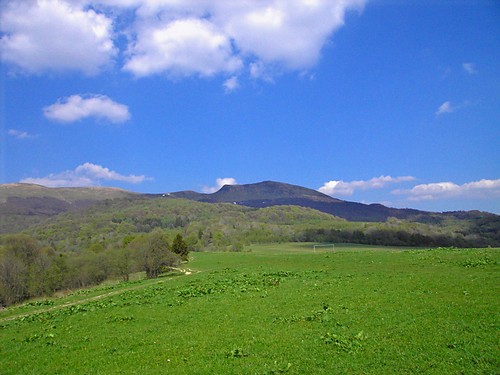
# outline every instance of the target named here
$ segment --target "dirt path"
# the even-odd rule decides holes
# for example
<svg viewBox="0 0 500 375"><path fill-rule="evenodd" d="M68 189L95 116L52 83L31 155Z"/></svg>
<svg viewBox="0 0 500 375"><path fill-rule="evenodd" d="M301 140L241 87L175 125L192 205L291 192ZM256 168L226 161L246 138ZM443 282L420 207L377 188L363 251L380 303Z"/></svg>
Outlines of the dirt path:
<svg viewBox="0 0 500 375"><path fill-rule="evenodd" d="M83 303L91 302L120 294L126 292L144 288L150 286L165 283L173 278L165 278L152 283L137 285L122 289L109 292L95 296L82 299L76 301L68 302L63 304L42 309L30 312L18 314L4 318L0 318L0 323L15 320L27 316L31 315L44 313L76 305L85 304ZM181 272L186 276L196 272L197 273L201 271L195 271L188 269L172 268L175 270Z"/></svg>

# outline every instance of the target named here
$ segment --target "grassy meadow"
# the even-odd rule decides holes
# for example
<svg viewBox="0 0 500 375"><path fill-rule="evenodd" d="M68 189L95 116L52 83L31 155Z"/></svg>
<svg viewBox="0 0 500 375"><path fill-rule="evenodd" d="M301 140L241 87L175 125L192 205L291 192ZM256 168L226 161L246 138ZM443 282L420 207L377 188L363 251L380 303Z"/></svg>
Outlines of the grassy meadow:
<svg viewBox="0 0 500 375"><path fill-rule="evenodd" d="M377 374L431 373L440 374L472 373L485 374L500 374L500 249L407 249L346 245L335 245L335 251L325 248L313 253L312 244L249 245L243 252L192 252L190 262L183 265L188 272L173 272L157 279L112 283L50 299L40 299L0 311L0 374L56 374L74 373L97 374L280 374L330 374L334 373Z"/></svg>

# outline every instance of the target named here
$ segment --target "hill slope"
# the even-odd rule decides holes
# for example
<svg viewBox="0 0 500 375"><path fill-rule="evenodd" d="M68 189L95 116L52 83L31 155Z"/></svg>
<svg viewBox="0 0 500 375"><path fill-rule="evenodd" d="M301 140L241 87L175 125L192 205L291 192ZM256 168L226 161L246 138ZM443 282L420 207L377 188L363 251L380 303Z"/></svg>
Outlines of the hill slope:
<svg viewBox="0 0 500 375"><path fill-rule="evenodd" d="M35 197L42 198L50 197L73 204L80 202L96 201L133 196L138 194L121 189L106 187L79 187L69 188L65 187L59 188L51 188L34 184L18 183L0 185L0 203L5 203L10 197L27 198L31 198Z"/></svg>
<svg viewBox="0 0 500 375"><path fill-rule="evenodd" d="M0 225L0 233L20 231L25 227L39 223L50 217L54 216L60 213L76 209L86 208L97 202L109 199L124 198L137 196L137 194L116 188L90 187L86 188L49 188L34 184L15 183L0 185Z"/></svg>

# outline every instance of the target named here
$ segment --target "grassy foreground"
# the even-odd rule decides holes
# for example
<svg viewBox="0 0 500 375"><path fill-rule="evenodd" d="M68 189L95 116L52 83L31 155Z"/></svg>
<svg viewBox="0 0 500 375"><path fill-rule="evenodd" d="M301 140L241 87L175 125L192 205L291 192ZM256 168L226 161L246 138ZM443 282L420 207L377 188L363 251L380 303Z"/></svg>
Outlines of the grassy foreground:
<svg viewBox="0 0 500 375"><path fill-rule="evenodd" d="M323 374L342 373L393 374L412 373L473 373L500 374L500 298L500 249L458 249L400 250L392 248L337 246L335 252L320 250L313 254L311 245L283 244L251 247L250 252L234 253L195 253L188 267L195 272L95 288L63 297L32 302L0 311L0 373L5 374L77 373L94 374L223 374Z"/></svg>

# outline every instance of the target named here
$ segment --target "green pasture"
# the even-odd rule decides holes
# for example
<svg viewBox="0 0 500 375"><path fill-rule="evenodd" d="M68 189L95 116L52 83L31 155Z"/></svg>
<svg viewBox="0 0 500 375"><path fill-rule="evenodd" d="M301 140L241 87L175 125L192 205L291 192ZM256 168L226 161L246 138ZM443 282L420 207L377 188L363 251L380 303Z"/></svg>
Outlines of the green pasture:
<svg viewBox="0 0 500 375"><path fill-rule="evenodd" d="M193 252L191 261L183 266L189 273L173 272L158 279L113 283L51 299L42 299L0 311L0 374L280 374L326 374L343 373L366 374L402 374L419 373L442 374L500 374L500 273L500 249L405 249L335 244L335 249L318 249L314 254L312 244L271 244L247 246L243 252Z"/></svg>

